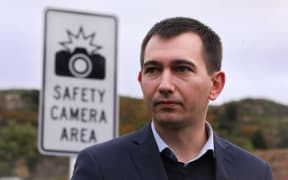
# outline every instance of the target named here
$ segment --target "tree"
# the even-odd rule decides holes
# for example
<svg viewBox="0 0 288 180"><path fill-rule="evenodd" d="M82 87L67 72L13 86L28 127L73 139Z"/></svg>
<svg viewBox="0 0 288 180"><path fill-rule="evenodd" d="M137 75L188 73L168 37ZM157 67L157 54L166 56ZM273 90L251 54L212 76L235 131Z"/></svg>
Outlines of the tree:
<svg viewBox="0 0 288 180"><path fill-rule="evenodd" d="M254 134L252 136L252 143L254 147L254 148L259 149L267 149L267 145L266 140L261 129L257 129L259 130L256 130Z"/></svg>
<svg viewBox="0 0 288 180"><path fill-rule="evenodd" d="M16 165L15 163L21 159L25 159L27 165L27 161L32 160L36 155L37 154L36 149L36 143L37 133L36 129L31 126L30 124L20 125L15 122L16 121L10 120L9 120L6 126L2 126L0 129L0 160L1 158L0 167L0 176L2 176L13 175L13 171ZM7 166L10 167L7 172Z"/></svg>
<svg viewBox="0 0 288 180"><path fill-rule="evenodd" d="M235 131L237 123L238 115L238 111L237 102L230 102L225 105L222 111L219 115L217 119L219 128L221 130L223 130L229 133L231 133Z"/></svg>

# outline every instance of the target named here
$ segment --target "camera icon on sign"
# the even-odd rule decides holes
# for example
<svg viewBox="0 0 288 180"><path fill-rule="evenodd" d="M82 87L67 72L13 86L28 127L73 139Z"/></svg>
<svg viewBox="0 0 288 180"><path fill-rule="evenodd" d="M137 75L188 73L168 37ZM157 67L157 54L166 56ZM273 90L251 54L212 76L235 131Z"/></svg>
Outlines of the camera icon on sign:
<svg viewBox="0 0 288 180"><path fill-rule="evenodd" d="M95 52L102 47L91 43L94 38L95 32L88 36L85 36L84 32L81 26L77 35L75 35L68 30L67 33L69 37L69 41L59 43L67 49L61 50L56 53L55 58L55 71L56 75L61 76L80 78L101 79L105 79L105 58L100 54Z"/></svg>

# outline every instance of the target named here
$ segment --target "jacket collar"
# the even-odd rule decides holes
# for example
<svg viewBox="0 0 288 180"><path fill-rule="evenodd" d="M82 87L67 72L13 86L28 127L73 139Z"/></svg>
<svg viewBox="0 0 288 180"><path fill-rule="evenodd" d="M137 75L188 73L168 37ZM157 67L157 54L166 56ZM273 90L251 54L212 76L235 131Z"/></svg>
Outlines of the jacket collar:
<svg viewBox="0 0 288 180"><path fill-rule="evenodd" d="M133 142L136 146L136 148L132 151L131 155L138 172L139 172L140 176L142 179L157 180L161 179L162 180L168 180L165 170L163 166L159 151L153 136L151 128L150 123L149 124L139 131L135 137Z"/></svg>
<svg viewBox="0 0 288 180"><path fill-rule="evenodd" d="M233 178L228 174L231 174L232 169L232 162L233 158L229 151L228 152L229 146L227 142L218 136L214 133L214 137L215 155L216 179L219 180L230 180Z"/></svg>

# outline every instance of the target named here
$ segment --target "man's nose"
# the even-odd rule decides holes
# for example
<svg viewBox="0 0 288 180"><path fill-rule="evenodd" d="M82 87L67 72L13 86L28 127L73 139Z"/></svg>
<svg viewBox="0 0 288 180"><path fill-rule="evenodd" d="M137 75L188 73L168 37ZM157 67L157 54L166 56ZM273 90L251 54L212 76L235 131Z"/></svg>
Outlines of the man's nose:
<svg viewBox="0 0 288 180"><path fill-rule="evenodd" d="M159 88L159 93L165 96L166 96L173 93L175 89L174 83L173 80L173 75L170 71L166 70L167 71L163 71L162 74L160 81L159 87L158 90Z"/></svg>

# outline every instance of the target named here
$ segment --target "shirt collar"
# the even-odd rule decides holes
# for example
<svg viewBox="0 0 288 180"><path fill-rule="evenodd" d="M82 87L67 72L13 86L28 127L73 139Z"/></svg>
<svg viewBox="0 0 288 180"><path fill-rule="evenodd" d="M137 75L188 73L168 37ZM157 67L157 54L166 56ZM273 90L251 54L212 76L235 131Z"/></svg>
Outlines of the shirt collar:
<svg viewBox="0 0 288 180"><path fill-rule="evenodd" d="M190 162L194 161L198 159L204 155L208 150L212 150L214 155L214 142L213 131L212 127L208 121L205 122L206 129L207 135L208 133L208 138L206 142L200 151L198 155L194 158L188 161L187 164ZM168 148L171 152L175 154L172 149L168 146L160 136L155 128L153 121L151 123L152 132L157 145L158 146L159 152L161 152L166 149Z"/></svg>

